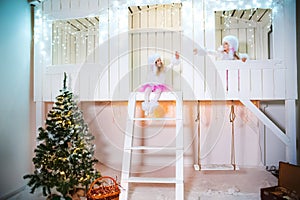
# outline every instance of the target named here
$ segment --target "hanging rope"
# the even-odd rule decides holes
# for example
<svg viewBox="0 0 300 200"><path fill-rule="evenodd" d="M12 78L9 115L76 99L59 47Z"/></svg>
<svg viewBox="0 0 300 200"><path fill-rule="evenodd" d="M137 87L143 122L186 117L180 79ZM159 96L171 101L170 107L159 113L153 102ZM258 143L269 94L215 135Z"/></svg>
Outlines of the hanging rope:
<svg viewBox="0 0 300 200"><path fill-rule="evenodd" d="M63 88L64 90L67 89L66 83L67 77L66 71L65 73L64 71L64 77L63 84Z"/></svg>
<svg viewBox="0 0 300 200"><path fill-rule="evenodd" d="M236 169L235 158L235 154L234 139L234 121L236 117L234 110L234 105L231 105L231 109L230 114L229 116L232 130L232 134L231 149L231 163L233 166L235 171Z"/></svg>
<svg viewBox="0 0 300 200"><path fill-rule="evenodd" d="M195 122L197 122L197 139L198 137L197 146L197 163L199 167L199 171L201 169L201 165L200 161L201 157L200 152L200 104L199 106L200 102L198 99L197 104L197 116Z"/></svg>

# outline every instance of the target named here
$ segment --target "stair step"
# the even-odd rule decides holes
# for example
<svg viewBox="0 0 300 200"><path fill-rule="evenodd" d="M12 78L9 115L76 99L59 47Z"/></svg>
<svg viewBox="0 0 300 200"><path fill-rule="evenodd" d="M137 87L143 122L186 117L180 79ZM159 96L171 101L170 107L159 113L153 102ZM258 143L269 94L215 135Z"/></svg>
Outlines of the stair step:
<svg viewBox="0 0 300 200"><path fill-rule="evenodd" d="M135 146L131 147L126 147L123 149L128 150L183 150L183 147L172 147L164 146L166 147L160 146L161 147L157 146Z"/></svg>
<svg viewBox="0 0 300 200"><path fill-rule="evenodd" d="M128 180L128 182L135 183L177 183L178 181L174 178L162 178L146 177L130 177Z"/></svg>

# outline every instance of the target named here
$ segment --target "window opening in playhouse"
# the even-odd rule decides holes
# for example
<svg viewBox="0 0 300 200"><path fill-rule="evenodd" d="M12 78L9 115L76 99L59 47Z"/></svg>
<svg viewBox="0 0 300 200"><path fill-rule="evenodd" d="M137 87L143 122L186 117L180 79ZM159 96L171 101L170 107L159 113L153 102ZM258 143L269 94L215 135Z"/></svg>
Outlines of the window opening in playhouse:
<svg viewBox="0 0 300 200"><path fill-rule="evenodd" d="M71 64L76 64L84 62L89 63L94 63L97 59L97 49L96 44L98 44L99 38L99 16L80 18L62 20L57 20L53 21L52 26L52 65Z"/></svg>
<svg viewBox="0 0 300 200"><path fill-rule="evenodd" d="M138 87L141 83L145 82L148 58L151 54L158 53L162 58L164 63L168 65L175 50L180 51L181 31L181 15L182 3L171 3L169 4L139 5L128 7L129 48L131 53L130 57L130 66L132 69L132 81L133 79L132 88L133 90ZM169 85L175 86L174 80L174 73L179 74L175 71L181 71L175 67L166 79Z"/></svg>
<svg viewBox="0 0 300 200"><path fill-rule="evenodd" d="M250 59L271 59L272 31L272 9L258 8L252 8L250 9L241 9L223 10L215 11L215 48L218 49L222 43L223 38L228 35L234 35L238 40L238 52L248 54Z"/></svg>

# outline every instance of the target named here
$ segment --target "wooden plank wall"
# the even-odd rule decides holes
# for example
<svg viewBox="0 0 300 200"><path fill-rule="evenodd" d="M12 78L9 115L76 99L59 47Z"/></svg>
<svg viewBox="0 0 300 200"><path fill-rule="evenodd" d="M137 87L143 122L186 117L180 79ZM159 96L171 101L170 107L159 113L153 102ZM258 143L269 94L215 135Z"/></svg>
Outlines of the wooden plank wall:
<svg viewBox="0 0 300 200"><path fill-rule="evenodd" d="M136 90L140 85L147 81L147 73L149 73L148 62L148 58L155 53L159 53L162 58L165 65L169 64L175 52L181 50L181 4L169 4L163 5L142 6L138 8L135 6L131 7L132 12L129 17L130 43L131 54L130 55L131 60L130 65L132 69L132 91ZM174 81L176 80L180 80L181 66L176 66L168 73L167 82L168 84L177 90L181 90L180 81ZM144 12L140 12L136 9L141 9Z"/></svg>
<svg viewBox="0 0 300 200"><path fill-rule="evenodd" d="M35 95L40 97L45 101L53 101L62 86L63 73L67 72L69 76L69 87L77 95L79 100L84 101L89 101L98 100L103 101L116 99L119 100L127 100L130 89L130 70L128 66L128 7L114 6L109 6L109 0L47 0L42 5L43 16L48 19L45 23L54 28L59 37L57 42L52 43L52 48L48 49L47 53L51 58L49 62L43 66L45 70L39 75L43 76L42 92ZM72 20L84 18L83 17L89 18L97 26L72 35L68 33L70 27L68 22ZM96 16L100 22L95 21Z"/></svg>
<svg viewBox="0 0 300 200"><path fill-rule="evenodd" d="M38 66L45 68L37 72L43 77L41 89L37 88L37 97L46 101L53 101L62 85L63 72L67 72L70 76L69 85L81 101L102 101L127 100L130 92L136 90L140 84L146 80L148 56L155 52L159 52L167 65L175 50L181 51L182 63L169 73L167 81L174 89L183 91L185 100L209 100L245 98L256 99L284 99L286 91L285 82L285 76L286 68L283 62L279 61L265 60L267 53L263 50L259 54L256 46L246 45L243 41L240 46L241 51L245 50L251 57L260 59L245 63L232 61L217 61L213 58L208 56L193 56L193 48L198 47L216 48L224 35L221 30L215 29L216 23L214 11L208 9L205 13L203 1L186 1L176 4L168 4L147 6L142 4L140 8L143 12L139 11L137 6L130 5L134 12L130 14L127 3L109 7L109 0L91 0L85 1L81 0L48 0L43 3L43 14L49 18L60 20L94 15L99 16L99 32L94 34L88 42L81 49L79 54L65 50L67 55L71 55L68 60L76 64L59 64L58 59L65 60L64 54L56 55L57 60L43 61ZM247 29L243 27L238 29L231 29L230 33L238 33L242 41L249 40L243 36L252 29ZM88 54L90 44L95 49L89 58L83 56ZM266 33L258 26L255 32L261 31L264 38ZM47 52L50 58L54 57L48 47ZM264 49L266 44L262 43L260 47ZM51 63L57 61L57 66Z"/></svg>

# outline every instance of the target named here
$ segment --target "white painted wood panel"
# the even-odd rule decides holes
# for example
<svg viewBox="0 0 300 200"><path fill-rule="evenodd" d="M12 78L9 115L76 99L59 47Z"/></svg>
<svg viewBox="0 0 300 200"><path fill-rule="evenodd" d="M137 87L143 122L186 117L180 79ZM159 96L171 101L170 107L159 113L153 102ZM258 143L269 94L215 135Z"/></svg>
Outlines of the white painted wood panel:
<svg viewBox="0 0 300 200"><path fill-rule="evenodd" d="M240 84L239 97L242 99L248 98L250 90L251 76L250 77L251 70L249 69L243 69L245 70L240 70Z"/></svg>
<svg viewBox="0 0 300 200"><path fill-rule="evenodd" d="M282 41L284 42L284 48L283 48L285 64L289 66L286 72L286 79L290 81L286 82L288 90L286 91L287 95L287 99L298 99L298 92L297 87L298 83L297 74L297 70L299 67L297 68L297 54L298 50L296 45L295 38L297 38L296 33L296 17L294 17L296 14L296 1L292 1L289 3L287 3L287 5L282 7L284 8L283 13L287 14L285 15L286 19L285 22L290 22L288 23L283 23L282 27L281 27L284 31L285 35L285 39L281 38ZM278 49L283 46L279 46L277 50L279 51ZM288 30L290 31L285 31Z"/></svg>
<svg viewBox="0 0 300 200"><path fill-rule="evenodd" d="M88 6L90 9L99 10L99 0L88 0Z"/></svg>
<svg viewBox="0 0 300 200"><path fill-rule="evenodd" d="M99 76L99 72L97 73L90 73L87 71L92 70L97 72L97 71L91 67L90 69L88 66L85 77L82 77L81 81L80 79L81 85L85 85L84 83L88 84L87 87L84 88L84 90L88 90L88 98L84 100L86 101L90 101L90 99L106 99L101 95L105 94L105 98L106 97L109 90L109 84L101 84L102 77L100 73L100 76ZM106 78L108 77L106 76L105 75L104 80L106 83L108 82ZM100 77L100 85L99 82L99 77ZM85 81L88 80L88 82Z"/></svg>
<svg viewBox="0 0 300 200"><path fill-rule="evenodd" d="M148 34L142 34L140 35L141 39L140 51L139 49L140 53L141 51L140 56L140 70L141 82L139 84L143 83L147 81L147 76L149 72L148 63L148 49L147 51L148 43Z"/></svg>
<svg viewBox="0 0 300 200"><path fill-rule="evenodd" d="M285 69L283 65L276 65L276 61L266 60L268 61L251 61L244 63L237 61L215 61L210 63L210 67L206 68L206 76L199 76L199 85L195 84L193 79L195 70L189 63L183 60L182 65L184 69L178 68L173 70L172 83L174 88L181 87L186 95L185 100L195 100L194 93L200 87L205 85L205 92L200 95L196 95L198 100L214 100L237 99L238 97L254 99L280 99L285 97L285 89L284 84L275 84L275 82L285 82ZM113 101L115 97L122 98L119 94L121 89L118 83L121 79L120 73L120 64L118 59L109 63L110 68L98 65L93 65L93 67L87 67L84 65L79 65L76 67L69 65L66 69L66 65L58 67L49 66L46 80L52 82L51 87L45 90L45 97L54 97L59 88L55 83L61 83L63 71L67 71L74 74L77 69L79 72L79 95L81 100L97 100L104 99ZM146 51L136 57L136 63L147 63ZM141 77L141 72L146 70L138 64L133 75ZM125 85L129 85L130 77L127 73L126 68L123 67L126 83ZM136 87L142 82L136 82ZM129 93L129 87L125 90ZM110 46L115 46L111 42ZM47 94L51 90L51 95ZM126 55L123 59L127 60ZM57 77L56 74L62 74Z"/></svg>
<svg viewBox="0 0 300 200"><path fill-rule="evenodd" d="M172 88L176 91L182 91L182 79L181 74L183 70L183 62L182 64L174 66L173 68L172 75L172 85L171 83ZM171 48L170 50L173 54L176 50L177 51L181 53L182 47L181 48L182 42L182 35L178 32L172 32L171 35L171 44L170 42ZM170 58L172 58L171 55Z"/></svg>
<svg viewBox="0 0 300 200"><path fill-rule="evenodd" d="M112 99L116 96L121 99L127 99L127 94L137 88L146 78L145 72L148 56L155 52L159 52L168 64L174 50L179 50L182 55L183 61L180 65L175 67L167 77L167 81L174 89L187 91L184 95L184 99L237 99L237 97L259 99L286 99L286 76L292 77L291 72L287 73L285 66L277 67L274 62L269 63L263 60L255 62L249 60L245 70L245 64L230 66L228 72L228 81L226 77L225 65L220 68L215 68L215 63L210 61L211 58L192 55L192 49L196 46L201 46L213 49L219 46L224 35L229 34L238 35L240 42L240 52L247 52L251 58L266 58L268 53L266 51L267 24L256 26L252 25L248 28L240 21L235 19L231 21L241 27L233 26L226 32L214 28L224 22L223 18L215 17L214 6L206 4L202 1L185 1L179 6L175 4L154 4L147 7L146 3L141 2L141 7L143 12L139 12L138 5L116 3L105 0L89 0L85 1L77 0L62 0L58 1L51 0L43 2L43 13L55 19L62 19L78 17L87 17L86 13L94 14L98 8L99 28L98 36L90 30L86 35L82 34L77 36L63 35L59 39L66 42L66 48L59 46L53 46L52 64L63 64L72 62L83 65L86 63L97 64L96 72L83 72L97 74L98 88L95 92L90 91L93 87L86 83L96 78L87 81L91 76L79 71L78 91L83 99ZM50 92L44 92L45 100L54 95L56 89L54 84ZM46 80L56 82L54 76L47 74L48 69L43 71ZM135 12L128 17L128 5L132 5ZM66 24L56 29L60 32L67 32ZM283 22L277 16L274 26L278 26ZM285 33L277 30L275 40ZM78 46L78 53L70 50L75 48L75 41ZM120 25L125 36L120 36ZM259 10L253 17L259 16ZM124 18L128 19L128 23L124 23ZM85 36L87 39L77 39ZM277 49L274 55L279 55ZM251 43L250 38L255 37ZM62 71L66 71L64 65ZM126 89L121 89L120 85Z"/></svg>
<svg viewBox="0 0 300 200"><path fill-rule="evenodd" d="M117 59L116 61L110 64L110 86L109 90L110 94L109 93L110 99L115 99L118 95L119 97L120 90L119 79L120 81L119 70L119 62Z"/></svg>
<svg viewBox="0 0 300 200"><path fill-rule="evenodd" d="M230 70L228 69L225 71L226 75L226 84L228 84L228 97L238 97L239 79L239 70L237 69Z"/></svg>
<svg viewBox="0 0 300 200"><path fill-rule="evenodd" d="M80 7L80 3L79 0L72 0L74 1L67 0L64 0L60 1L60 10L62 10L67 13L69 13L72 7L73 8L75 7L73 6L71 5L76 2L77 6L78 4L78 8Z"/></svg>
<svg viewBox="0 0 300 200"><path fill-rule="evenodd" d="M77 10L81 8L81 0L70 0L72 1L68 0L70 1L70 6L72 10Z"/></svg>
<svg viewBox="0 0 300 200"><path fill-rule="evenodd" d="M80 10L92 10L92 8L89 8L89 0L83 1L81 0L80 3Z"/></svg>
<svg viewBox="0 0 300 200"><path fill-rule="evenodd" d="M51 3L50 2L48 3L51 4L51 8L50 6L51 10L48 11L53 12L57 12L61 10L61 0L55 1L52 0Z"/></svg>
<svg viewBox="0 0 300 200"><path fill-rule="evenodd" d="M253 69L255 70L251 70L250 75L251 79L250 80L250 96L252 96L254 100L255 99L262 99L262 71L258 69Z"/></svg>
<svg viewBox="0 0 300 200"><path fill-rule="evenodd" d="M132 89L134 90L139 87L139 86L141 82L140 77L141 79L140 64L140 55L139 51L140 41L140 34L134 34L131 36L132 42L131 40L132 47L131 45L132 50L131 61L132 66L132 70L133 76L131 82L132 80Z"/></svg>
<svg viewBox="0 0 300 200"><path fill-rule="evenodd" d="M46 75L44 79L43 78L42 90L43 90L42 94L43 92L42 97L42 101L52 101L52 95L53 91L52 86L52 81L50 80L54 79L53 77L55 76L51 75L53 76ZM47 83L46 85L44 81L47 81Z"/></svg>
<svg viewBox="0 0 300 200"><path fill-rule="evenodd" d="M265 69L263 72L263 79L262 88L263 98L266 99L272 99L274 96L275 89L274 80L274 70L272 69Z"/></svg>
<svg viewBox="0 0 300 200"><path fill-rule="evenodd" d="M226 78L228 74L228 70L224 69L220 69L222 70L218 70L215 77L216 79L216 86L217 84L216 91L216 96L221 97L219 98L223 97L223 99L227 98L228 96L228 82L227 78Z"/></svg>
<svg viewBox="0 0 300 200"><path fill-rule="evenodd" d="M288 80L285 80L286 74L286 70L284 69L279 69L274 71L274 94L275 98L281 99L285 99L286 97L286 81Z"/></svg>
<svg viewBox="0 0 300 200"><path fill-rule="evenodd" d="M194 22L193 23L193 31L194 35L193 35L191 47L192 49L206 46L205 42L204 27L204 17L205 15L203 10L203 6L204 2L202 1L194 1L193 8L193 18ZM205 57L201 56L193 55L191 59L192 64L194 68L194 74L193 78L194 82L194 94L196 99L203 98L204 90L204 69Z"/></svg>
<svg viewBox="0 0 300 200"><path fill-rule="evenodd" d="M79 90L80 98L81 100L85 100L89 99L90 89L88 89L86 88L90 86L90 81L91 77L89 76L86 77L85 72L87 70L81 70L81 73L79 75ZM81 80L84 80L86 81L83 81L81 83ZM85 80L85 79L85 78L89 78L88 79Z"/></svg>
<svg viewBox="0 0 300 200"><path fill-rule="evenodd" d="M167 56L163 56L166 58L166 57L170 58L174 55L171 54L175 52L172 52L173 49L172 34L173 36L172 32L164 32L164 48L169 51L168 52ZM173 70L168 73L167 72L166 79L166 83L171 86L173 85L173 78L174 68ZM177 67L176 65L175 69ZM170 19L169 21L171 21Z"/></svg>

